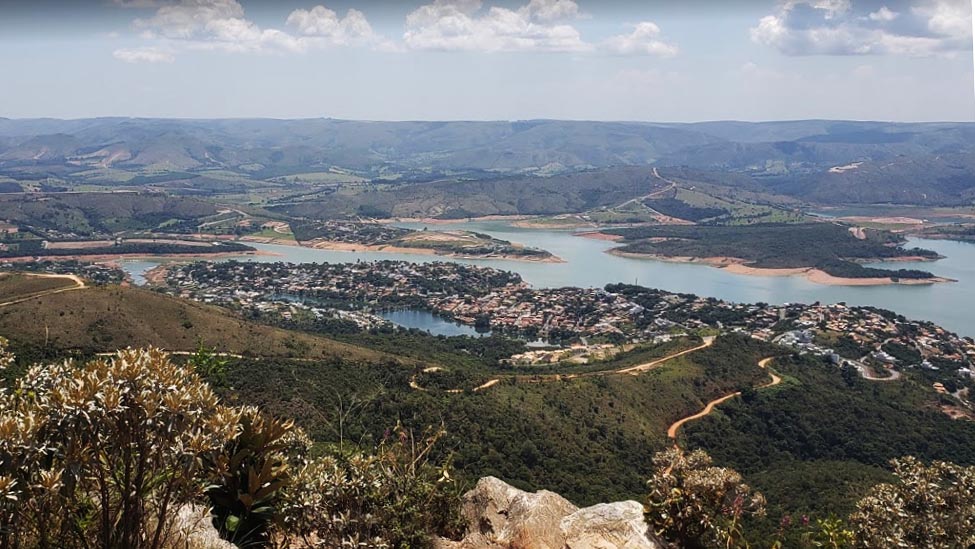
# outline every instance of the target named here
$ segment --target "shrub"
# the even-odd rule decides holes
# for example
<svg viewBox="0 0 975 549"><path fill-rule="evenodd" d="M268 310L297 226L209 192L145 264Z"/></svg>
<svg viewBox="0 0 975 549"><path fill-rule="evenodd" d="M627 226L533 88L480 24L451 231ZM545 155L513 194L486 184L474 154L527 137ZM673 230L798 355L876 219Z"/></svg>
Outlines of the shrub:
<svg viewBox="0 0 975 549"><path fill-rule="evenodd" d="M116 356L77 366L72 363L32 367L11 391L0 395L0 546L139 548L163 548L170 540L177 508L200 495L198 475L202 456L221 449L235 435L239 412L220 405L209 387L190 371L173 364L161 350L120 351Z"/></svg>
<svg viewBox="0 0 975 549"><path fill-rule="evenodd" d="M281 491L291 480L291 456L302 455L310 445L304 433L294 427L293 422L277 420L263 416L256 408L245 408L240 415L238 435L227 443L226 448L208 459L206 469L211 481L205 492L212 507L213 524L222 537L240 547L262 547L268 544L272 527L277 515Z"/></svg>
<svg viewBox="0 0 975 549"><path fill-rule="evenodd" d="M312 461L298 475L293 487L287 492L283 512L287 531L299 540L296 545L306 547L420 548L431 546L433 534L456 538L463 534L459 490L450 477L447 466L438 466L429 461L429 453L444 433L439 431L416 440L411 432L400 427L396 429L396 438L381 444L375 454L337 452Z"/></svg>
<svg viewBox="0 0 975 549"><path fill-rule="evenodd" d="M189 546L184 514L196 514L205 498L210 501L212 521L220 536L240 547L295 546L336 547L351 543L357 547L421 547L430 546L433 534L460 535L459 495L446 466L437 467L428 458L442 431L415 440L407 430L397 429L398 438L382 443L376 453L340 452L311 461L306 458L312 443L292 422L267 418L256 409L223 407L207 384L189 367L177 366L159 349L119 351L113 358L96 360L80 366L70 362L33 368L8 391L0 390L0 547L154 549ZM0 337L0 370L13 361Z"/></svg>
<svg viewBox="0 0 975 549"><path fill-rule="evenodd" d="M742 543L741 520L745 515L764 515L765 500L760 493L751 493L750 487L743 483L741 475L734 470L713 466L710 456L699 449L688 454L676 447L654 455L655 474L648 483L650 491L646 515L648 521L658 534L684 548L698 548L719 546L734 547Z"/></svg>
<svg viewBox="0 0 975 549"><path fill-rule="evenodd" d="M898 483L876 485L857 505L857 510L851 517L858 547L968 547L975 544L975 467L966 467L944 462L935 462L927 466L913 456L891 461Z"/></svg>

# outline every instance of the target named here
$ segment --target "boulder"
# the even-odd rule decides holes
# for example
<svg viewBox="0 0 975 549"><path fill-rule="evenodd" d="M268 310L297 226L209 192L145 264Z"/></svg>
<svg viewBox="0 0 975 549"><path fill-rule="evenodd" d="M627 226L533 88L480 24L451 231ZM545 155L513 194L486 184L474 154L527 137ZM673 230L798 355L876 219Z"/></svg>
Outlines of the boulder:
<svg viewBox="0 0 975 549"><path fill-rule="evenodd" d="M438 549L661 549L665 544L654 541L644 520L642 506L634 501L606 504L580 509L559 495L548 491L529 493L515 488L494 477L486 477L479 480L476 486L464 496L463 513L468 525L468 535L460 542L441 540Z"/></svg>
<svg viewBox="0 0 975 549"><path fill-rule="evenodd" d="M560 526L565 539L565 549L655 549L662 546L648 537L649 529L644 519L644 510L642 505L634 500L614 503L600 504L579 510L563 519Z"/></svg>

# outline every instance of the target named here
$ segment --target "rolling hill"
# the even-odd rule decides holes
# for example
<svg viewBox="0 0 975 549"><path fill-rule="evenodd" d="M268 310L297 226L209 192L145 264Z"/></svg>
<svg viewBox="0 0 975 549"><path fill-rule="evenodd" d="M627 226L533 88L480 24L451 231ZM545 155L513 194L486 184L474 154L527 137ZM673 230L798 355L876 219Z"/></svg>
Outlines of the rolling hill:
<svg viewBox="0 0 975 549"><path fill-rule="evenodd" d="M815 120L759 123L721 122L678 124L538 120L505 122L373 122L326 119L282 120L188 120L102 118L78 120L0 120L0 191L69 189L84 186L164 189L177 194L234 194L246 199L255 186L271 190L275 197L334 192L320 201L337 202L324 209L349 210L335 184L354 183L379 193L375 206L390 209L382 203L405 200L414 213L432 209L498 213L565 213L599 203L570 189L566 201L555 200L547 177L582 173L603 185L625 167L653 167L696 171L715 184L781 195L819 204L880 203L943 205L969 204L975 196L975 123L893 123ZM535 187L531 192L515 192L505 186L474 188L465 185L472 180L490 181L512 177L517 184ZM454 198L430 198L431 189L403 190L416 182Z"/></svg>
<svg viewBox="0 0 975 549"><path fill-rule="evenodd" d="M132 287L102 286L42 296L31 300L0 307L0 333L16 344L37 346L43 344L57 350L79 350L83 352L105 352L127 347L155 346L171 351L194 351L201 342L222 352L255 357L269 357L336 358L344 360L373 362L393 360L391 356L318 336L293 332L250 322L225 309L174 298Z"/></svg>

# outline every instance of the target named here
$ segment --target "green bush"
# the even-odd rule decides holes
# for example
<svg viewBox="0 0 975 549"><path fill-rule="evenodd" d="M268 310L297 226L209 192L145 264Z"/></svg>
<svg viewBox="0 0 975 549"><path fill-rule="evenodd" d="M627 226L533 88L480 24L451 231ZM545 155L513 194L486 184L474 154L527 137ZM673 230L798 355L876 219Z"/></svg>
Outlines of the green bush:
<svg viewBox="0 0 975 549"><path fill-rule="evenodd" d="M298 547L422 548L432 546L432 534L455 538L463 534L459 488L451 479L448 467L432 463L429 459L430 453L444 433L440 431L416 439L409 430L397 428L392 439L383 442L375 454L336 451L311 462L297 475L296 480L286 494L283 512L286 530L294 536Z"/></svg>
<svg viewBox="0 0 975 549"><path fill-rule="evenodd" d="M172 549L197 546L182 515L208 500L214 524L221 537L240 547L297 546L338 546L353 541L375 547L423 547L431 545L432 535L461 535L458 487L451 481L448 465L435 466L428 458L442 431L417 441L404 429L374 452L337 452L312 461L307 457L312 442L291 422L268 418L256 409L223 406L211 390L190 367L175 365L162 350L122 350L113 357L77 365L71 362L31 367L7 392L0 391L0 548L39 548ZM4 339L0 338L0 370L13 363Z"/></svg>

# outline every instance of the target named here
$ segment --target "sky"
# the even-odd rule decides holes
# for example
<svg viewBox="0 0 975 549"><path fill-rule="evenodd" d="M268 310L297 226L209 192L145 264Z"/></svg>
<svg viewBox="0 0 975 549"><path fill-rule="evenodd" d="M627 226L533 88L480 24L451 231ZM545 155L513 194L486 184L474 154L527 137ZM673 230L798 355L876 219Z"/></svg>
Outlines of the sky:
<svg viewBox="0 0 975 549"><path fill-rule="evenodd" d="M0 9L0 116L12 118L122 116L197 118L337 118L367 120L492 120L551 119L686 122L713 120L787 120L815 118L899 121L975 121L975 77L973 63L972 0L433 0L393 1L301 0L256 1L238 0L3 0Z"/></svg>

